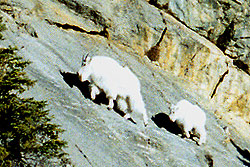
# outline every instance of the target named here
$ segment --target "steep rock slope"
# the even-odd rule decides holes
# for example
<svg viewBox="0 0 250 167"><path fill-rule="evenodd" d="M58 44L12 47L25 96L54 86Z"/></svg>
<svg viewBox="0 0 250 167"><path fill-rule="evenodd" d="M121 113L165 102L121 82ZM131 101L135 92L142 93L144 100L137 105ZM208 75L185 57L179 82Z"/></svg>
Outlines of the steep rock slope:
<svg viewBox="0 0 250 167"><path fill-rule="evenodd" d="M166 45L163 39L163 48L169 47L168 49L162 50L160 54L163 59L170 57L172 59L176 62L174 67L167 64L161 64L171 71L177 71L176 75L182 76L190 80L196 80L193 75L194 71L202 75L202 76L195 74L196 77L201 78L208 78L204 79L198 80L198 89L203 89L204 93L204 96L213 98L213 102L217 105L222 105L224 111L233 113L242 118L249 123L250 116L249 113L250 103L248 98L249 94L249 49L250 44L249 31L249 14L250 8L248 0L244 1L232 0L222 0L200 1L196 0L192 1L160 0L150 0L149 3L166 12L173 16L188 28L196 32L210 41L217 46L221 52L214 52L213 49L203 42L197 42L197 37L182 35L178 35L179 29L174 28L169 31L170 37L168 33L165 39ZM199 58L199 63L195 58ZM186 53L186 57L182 56ZM174 60L178 57L178 61ZM211 69L211 63L213 67Z"/></svg>
<svg viewBox="0 0 250 167"><path fill-rule="evenodd" d="M195 68L190 68L193 78L192 85L201 85L211 93L212 85L227 69L226 62L230 63L227 57L218 57L221 51L206 39L187 29L173 18L151 5L146 1L139 0L133 1L110 1L50 0L3 0L1 4L1 14L8 29L4 33L5 40L0 42L1 48L10 45L16 45L19 49L18 53L33 62L27 70L30 77L37 80L37 85L26 94L37 99L45 99L49 101L49 108L55 117L55 121L66 130L62 137L70 143L66 151L71 155L74 166L186 166L242 166L249 165L249 139L247 135L243 136L232 126L214 116L215 108L211 104L202 94L206 94L200 89L190 87L190 80L184 77L179 77L183 68L181 59L184 52L179 48L186 42L208 54L204 56L208 58L198 60L210 65L212 75L205 75L210 70L196 71L201 63L191 65ZM127 65L137 76L141 83L142 93L150 120L148 127L144 127L140 116L135 113L131 116L138 123L135 124L122 118L120 114L112 110L108 110L105 104L90 101L86 84L80 84L75 75L76 71L80 68L82 56L89 52L91 56L100 55L112 57L122 65ZM198 147L194 140L182 138L178 135L178 131L168 119L169 109L169 103L174 103L184 98L198 104L205 109L207 117L207 129L208 135L206 144ZM160 47L160 53L164 53L161 49L172 48L173 52L169 52L170 57L159 56L159 67L143 55L152 48L158 41ZM165 39L159 43L159 38L163 35L170 38L172 43ZM185 53L191 56L195 52L184 48ZM179 66L179 68L173 68L173 72L168 72L172 66ZM225 126L229 127L229 132L224 130ZM67 73L59 73L60 69ZM106 102L100 97L101 102ZM219 104L216 108L220 109ZM192 90L201 90L196 92Z"/></svg>

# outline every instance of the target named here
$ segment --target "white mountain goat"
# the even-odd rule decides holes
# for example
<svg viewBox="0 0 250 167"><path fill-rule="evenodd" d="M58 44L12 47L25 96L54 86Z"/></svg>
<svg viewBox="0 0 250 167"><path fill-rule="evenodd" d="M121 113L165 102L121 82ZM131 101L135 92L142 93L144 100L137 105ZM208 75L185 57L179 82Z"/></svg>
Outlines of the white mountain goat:
<svg viewBox="0 0 250 167"><path fill-rule="evenodd" d="M205 128L206 116L204 112L199 106L191 104L189 101L185 100L180 100L176 105L172 105L171 107L171 111L169 117L171 121L176 122L183 132L184 135L188 138L190 138L190 134L188 133L192 132L194 135L199 136L198 146L206 142L206 132Z"/></svg>
<svg viewBox="0 0 250 167"><path fill-rule="evenodd" d="M93 101L96 96L102 92L104 92L109 101L108 108L110 109L114 107L114 103L113 100L117 100L118 106L123 109L123 110L127 108L127 112L123 118L129 119L131 111L136 111L142 114L145 127L148 123L148 118L144 104L143 99L140 92L140 83L136 76L134 75L128 67L123 67L117 63L114 59L108 57L102 56L96 56L91 58L87 56L83 60L82 67L77 73L79 78L81 82L88 80L90 83L90 87L91 97ZM126 102L127 106L124 106L124 101ZM118 104L121 103L121 105Z"/></svg>

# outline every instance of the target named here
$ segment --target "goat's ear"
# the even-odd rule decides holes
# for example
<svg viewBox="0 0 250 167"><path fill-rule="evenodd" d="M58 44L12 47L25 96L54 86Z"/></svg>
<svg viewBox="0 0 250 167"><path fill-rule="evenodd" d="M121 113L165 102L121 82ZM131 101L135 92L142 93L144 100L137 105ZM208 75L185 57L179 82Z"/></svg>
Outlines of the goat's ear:
<svg viewBox="0 0 250 167"><path fill-rule="evenodd" d="M85 62L86 60L86 64L89 64L91 60L91 57L87 56Z"/></svg>

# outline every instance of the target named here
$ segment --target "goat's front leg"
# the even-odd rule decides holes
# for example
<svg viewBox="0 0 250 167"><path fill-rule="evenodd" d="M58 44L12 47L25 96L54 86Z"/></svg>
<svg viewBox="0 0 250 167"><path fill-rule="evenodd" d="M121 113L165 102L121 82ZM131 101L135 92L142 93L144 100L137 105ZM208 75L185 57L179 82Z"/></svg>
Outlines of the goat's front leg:
<svg viewBox="0 0 250 167"><path fill-rule="evenodd" d="M100 94L101 93L98 87L93 84L91 84L89 85L90 95L92 100L95 100L96 96Z"/></svg>
<svg viewBox="0 0 250 167"><path fill-rule="evenodd" d="M131 105L132 101L131 103L131 98L130 97L126 97L125 99L127 106L127 111L125 115L124 116L125 119L130 119L131 117L132 109Z"/></svg>
<svg viewBox="0 0 250 167"><path fill-rule="evenodd" d="M109 110L113 109L114 105L114 102L112 97L108 97L109 103L107 107Z"/></svg>
<svg viewBox="0 0 250 167"><path fill-rule="evenodd" d="M183 135L187 137L188 138L190 138L190 135L189 130L190 132L192 128L188 127L184 125L183 130Z"/></svg>

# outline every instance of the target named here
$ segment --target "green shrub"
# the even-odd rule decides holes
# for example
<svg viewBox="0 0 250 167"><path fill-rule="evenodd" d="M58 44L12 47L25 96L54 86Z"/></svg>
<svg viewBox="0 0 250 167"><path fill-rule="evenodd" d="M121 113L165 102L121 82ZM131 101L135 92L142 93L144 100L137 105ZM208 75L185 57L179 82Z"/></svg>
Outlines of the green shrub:
<svg viewBox="0 0 250 167"><path fill-rule="evenodd" d="M1 33L1 31L6 30L6 28L4 24L1 24L2 20L1 16L0 18L0 31ZM3 35L0 33L0 39L1 41L3 39Z"/></svg>
<svg viewBox="0 0 250 167"><path fill-rule="evenodd" d="M16 49L11 47L6 48L0 48L0 167L3 166L64 166L70 163L66 153L62 150L68 144L59 138L59 135L64 131L59 127L61 126L51 123L52 117L49 116L49 111L45 109L47 105L46 101L38 101L33 98L26 98L22 97L22 93L24 92L34 85L35 81L29 79L24 71L24 69L31 63L28 61L24 61L22 57L16 55Z"/></svg>

